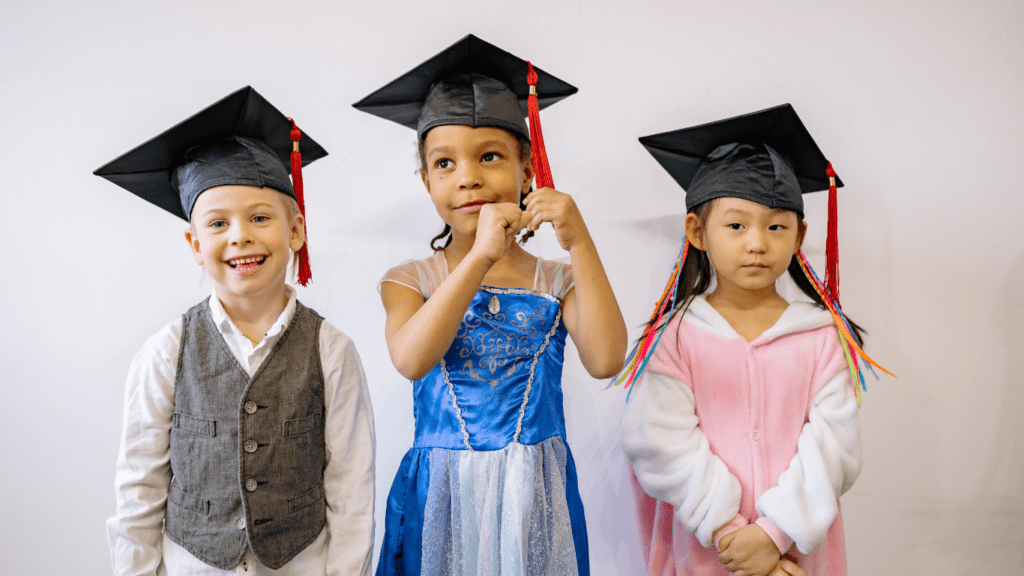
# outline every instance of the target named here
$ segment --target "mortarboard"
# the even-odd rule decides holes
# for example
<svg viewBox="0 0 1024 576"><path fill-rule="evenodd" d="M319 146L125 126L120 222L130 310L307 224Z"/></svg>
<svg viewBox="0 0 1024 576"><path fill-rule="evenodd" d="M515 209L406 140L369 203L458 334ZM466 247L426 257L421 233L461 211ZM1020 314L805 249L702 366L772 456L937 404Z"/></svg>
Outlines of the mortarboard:
<svg viewBox="0 0 1024 576"><path fill-rule="evenodd" d="M450 124L497 127L530 138L524 118L528 115L527 100L531 91L526 79L531 67L528 62L470 34L415 68L354 104L355 108L417 130L417 135L421 140L430 128ZM577 92L576 88L538 68L533 68L537 75L536 90L539 107L543 108Z"/></svg>
<svg viewBox="0 0 1024 576"><path fill-rule="evenodd" d="M747 199L775 208L791 210L803 215L802 194L829 189L828 162L789 103L757 112L683 129L639 138L640 142L687 192L686 201L687 210L714 198L729 196ZM843 186L842 182L836 177L834 186Z"/></svg>
<svg viewBox="0 0 1024 576"><path fill-rule="evenodd" d="M232 184L272 188L295 198L304 215L301 166L328 155L322 147L295 127L294 123L249 86L231 94L98 169L94 173L187 221L197 197L204 191L215 186ZM300 253L299 283L305 285L309 278L307 249L304 245Z"/></svg>

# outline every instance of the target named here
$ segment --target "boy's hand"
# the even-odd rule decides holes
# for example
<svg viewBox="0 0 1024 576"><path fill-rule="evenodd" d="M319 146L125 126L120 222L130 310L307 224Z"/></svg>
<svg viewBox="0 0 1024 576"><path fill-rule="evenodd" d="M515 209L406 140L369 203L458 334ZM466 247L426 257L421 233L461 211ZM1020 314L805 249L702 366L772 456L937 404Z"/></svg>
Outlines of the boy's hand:
<svg viewBox="0 0 1024 576"><path fill-rule="evenodd" d="M523 212L517 205L507 202L486 204L481 206L477 224L476 234L471 251L483 256L493 263L500 259L511 244L515 236L523 227Z"/></svg>
<svg viewBox="0 0 1024 576"><path fill-rule="evenodd" d="M756 524L749 524L723 536L719 543L720 550L719 559L725 567L736 576L770 576L779 563L781 554L774 542L762 528Z"/></svg>
<svg viewBox="0 0 1024 576"><path fill-rule="evenodd" d="M572 197L551 188L541 188L528 194L525 199L524 226L534 232L545 222L550 222L555 230L556 237L561 247L567 251L579 242L589 239L589 234L581 214Z"/></svg>

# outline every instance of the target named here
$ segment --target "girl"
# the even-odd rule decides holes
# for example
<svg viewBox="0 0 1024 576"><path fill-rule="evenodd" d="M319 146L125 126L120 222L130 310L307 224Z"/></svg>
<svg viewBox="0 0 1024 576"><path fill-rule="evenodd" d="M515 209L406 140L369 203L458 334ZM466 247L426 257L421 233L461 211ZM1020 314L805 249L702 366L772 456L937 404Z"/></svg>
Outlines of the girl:
<svg viewBox="0 0 1024 576"><path fill-rule="evenodd" d="M839 185L822 178L831 169L789 104L753 114L640 140L687 191L686 241L677 269L624 376L631 385L647 368L626 409L623 444L634 473L634 489L645 562L651 574L719 575L731 572L738 576L792 573L790 560L812 575L845 575L845 551L838 499L855 481L861 464L857 418L857 354L869 361L860 348L860 329L841 315L834 281L835 239L830 225L828 289L820 286L799 250L806 230L801 194ZM776 292L776 282L787 270L812 302L787 302Z"/></svg>
<svg viewBox="0 0 1024 576"><path fill-rule="evenodd" d="M132 363L126 388L125 417L115 480L118 510L106 525L115 575L186 574L196 576L239 574L312 575L369 574L373 539L374 431L368 391L359 358L350 339L296 299L295 290L286 284L288 263L297 258L300 284L310 280L302 205L300 139L308 163L327 153L250 87L237 91L95 172L190 223L184 234L194 258L214 283L214 293L149 339ZM283 161L290 161L294 184Z"/></svg>
<svg viewBox="0 0 1024 576"><path fill-rule="evenodd" d="M380 289L387 316L385 334L391 358L401 374L413 381L416 422L416 442L403 461L390 492L378 574L558 575L589 573L586 531L573 458L566 441L560 384L565 332L572 336L587 372L600 379L620 370L626 347L625 325L593 242L572 198L547 186L532 192L531 143L519 99L526 95L527 63L470 35L356 106L418 129L422 180L445 226L432 257L401 264L385 273ZM520 229L536 230L545 222L551 223L559 243L570 255L572 266L533 257L513 240ZM571 94L575 89L538 71L540 94ZM384 108L390 102L417 102L419 116ZM420 82L405 92L395 87Z"/></svg>

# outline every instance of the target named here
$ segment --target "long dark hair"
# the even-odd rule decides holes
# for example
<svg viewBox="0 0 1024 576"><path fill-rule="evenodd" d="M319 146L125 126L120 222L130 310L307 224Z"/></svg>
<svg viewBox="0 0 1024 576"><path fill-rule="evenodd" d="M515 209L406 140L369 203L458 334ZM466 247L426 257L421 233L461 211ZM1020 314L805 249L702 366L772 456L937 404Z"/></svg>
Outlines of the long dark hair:
<svg viewBox="0 0 1024 576"><path fill-rule="evenodd" d="M685 313L693 298L707 291L710 286L713 269L709 258L705 252L698 249L691 244L688 248L676 290L671 296L666 308L672 310L671 314L662 321L666 323L680 313ZM827 310L827 307L810 279L803 271L798 256L794 255L788 267L788 271L797 287L819 307ZM696 215L700 232L702 235L714 200L710 200L695 207L691 212ZM863 346L863 335L866 331L846 316L858 345ZM650 330L660 326L655 317L647 323Z"/></svg>
<svg viewBox="0 0 1024 576"><path fill-rule="evenodd" d="M529 138L517 133L506 131L516 140L518 147L518 158L521 163L526 164L532 163L532 151ZM436 252L444 249L452 242L451 227L446 223L442 231L430 241L430 247ZM419 171L422 178L427 172L425 153L425 133L423 138L419 139L417 149L420 166ZM528 230L520 236L519 241L521 245L526 243L528 239L534 235L533 231ZM525 210L525 198L533 189L532 184L527 193L522 195L520 201L520 208ZM443 245L437 247L436 243L443 240Z"/></svg>

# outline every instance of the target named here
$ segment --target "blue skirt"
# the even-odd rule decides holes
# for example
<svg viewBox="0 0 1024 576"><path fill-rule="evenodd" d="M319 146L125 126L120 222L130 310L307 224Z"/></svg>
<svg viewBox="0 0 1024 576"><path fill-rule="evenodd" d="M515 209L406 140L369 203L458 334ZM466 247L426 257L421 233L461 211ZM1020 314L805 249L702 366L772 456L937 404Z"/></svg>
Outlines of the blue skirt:
<svg viewBox="0 0 1024 576"><path fill-rule="evenodd" d="M512 443L500 450L486 451L456 450L445 448L414 448L405 455L389 493L385 521L385 534L376 575L381 576L495 576L590 575L584 511L578 490L576 470L570 451L560 436L554 436L534 445Z"/></svg>

